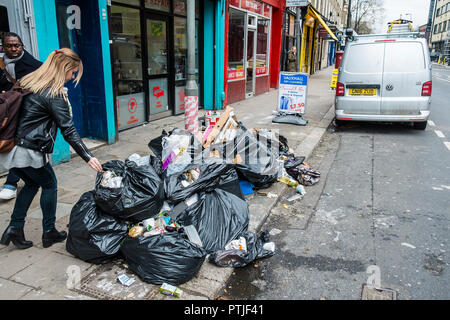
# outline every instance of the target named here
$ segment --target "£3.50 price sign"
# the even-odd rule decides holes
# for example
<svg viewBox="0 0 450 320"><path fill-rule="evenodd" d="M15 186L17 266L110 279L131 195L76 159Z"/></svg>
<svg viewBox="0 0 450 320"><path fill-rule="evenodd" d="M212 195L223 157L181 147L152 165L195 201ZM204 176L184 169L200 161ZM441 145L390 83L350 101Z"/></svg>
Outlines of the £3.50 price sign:
<svg viewBox="0 0 450 320"><path fill-rule="evenodd" d="M306 110L307 98L308 74L303 73L285 72L281 72L279 81L278 102L278 112L304 114Z"/></svg>

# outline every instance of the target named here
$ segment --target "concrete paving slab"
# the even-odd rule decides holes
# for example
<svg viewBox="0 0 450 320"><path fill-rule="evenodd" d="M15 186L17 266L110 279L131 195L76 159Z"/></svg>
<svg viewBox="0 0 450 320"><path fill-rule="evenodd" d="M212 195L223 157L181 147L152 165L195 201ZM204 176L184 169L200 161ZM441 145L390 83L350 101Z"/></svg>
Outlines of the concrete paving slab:
<svg viewBox="0 0 450 320"><path fill-rule="evenodd" d="M80 280L88 271L93 266L80 260L57 253L51 251L46 249L35 249L36 252L39 251L39 259L34 259L33 263L15 274L11 278L11 280L27 285L28 285L40 290L61 296L73 294L67 286L68 280L70 280L68 274L68 267L74 266L79 268Z"/></svg>
<svg viewBox="0 0 450 320"><path fill-rule="evenodd" d="M21 298L26 295L33 290L33 288L28 286L11 281L0 277L0 300L17 300Z"/></svg>

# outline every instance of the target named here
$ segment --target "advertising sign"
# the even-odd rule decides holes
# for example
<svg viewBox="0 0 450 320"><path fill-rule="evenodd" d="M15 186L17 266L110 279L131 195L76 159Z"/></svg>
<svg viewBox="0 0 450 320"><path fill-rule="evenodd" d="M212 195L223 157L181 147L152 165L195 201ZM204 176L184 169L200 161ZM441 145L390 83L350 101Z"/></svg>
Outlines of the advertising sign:
<svg viewBox="0 0 450 320"><path fill-rule="evenodd" d="M338 69L334 69L332 74L332 78L330 87L332 88L336 88L339 72Z"/></svg>
<svg viewBox="0 0 450 320"><path fill-rule="evenodd" d="M308 0L286 0L286 7L300 7L307 6L308 4Z"/></svg>
<svg viewBox="0 0 450 320"><path fill-rule="evenodd" d="M308 84L308 74L304 73L290 72L281 72L279 80L278 101L278 111L280 112L289 113L304 114L306 109L307 88Z"/></svg>

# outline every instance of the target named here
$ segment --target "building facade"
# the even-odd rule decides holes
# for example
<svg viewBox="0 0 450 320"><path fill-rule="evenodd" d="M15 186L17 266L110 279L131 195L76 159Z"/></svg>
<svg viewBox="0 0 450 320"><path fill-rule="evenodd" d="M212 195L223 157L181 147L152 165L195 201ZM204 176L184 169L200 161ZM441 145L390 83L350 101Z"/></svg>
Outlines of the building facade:
<svg viewBox="0 0 450 320"><path fill-rule="evenodd" d="M286 56L291 47L295 45L299 53L300 58L298 62L300 71L310 74L334 64L335 60L335 53L340 43L337 34L342 33L346 25L346 4L344 0L312 0L307 2L306 6L301 7L301 23L298 27L302 30L295 30L296 11L294 7L290 8L286 11L285 22L283 30L283 49L282 70L286 70ZM301 35L300 43L297 43L296 37L299 32Z"/></svg>
<svg viewBox="0 0 450 320"><path fill-rule="evenodd" d="M432 52L437 52L444 55L448 49L448 43L450 39L450 0L436 0L434 4L435 8L434 9L433 21L431 31L431 35L430 39Z"/></svg>

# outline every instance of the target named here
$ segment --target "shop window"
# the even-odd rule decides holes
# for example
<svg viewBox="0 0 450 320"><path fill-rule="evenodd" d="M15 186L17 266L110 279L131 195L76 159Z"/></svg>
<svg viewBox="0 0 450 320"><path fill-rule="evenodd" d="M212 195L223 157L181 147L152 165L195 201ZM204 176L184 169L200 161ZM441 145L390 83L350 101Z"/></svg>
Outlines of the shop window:
<svg viewBox="0 0 450 320"><path fill-rule="evenodd" d="M177 14L186 16L187 14L187 5L186 0L175 0L174 3L174 13ZM199 0L196 0L195 3L195 12L196 18L199 18L200 12Z"/></svg>
<svg viewBox="0 0 450 320"><path fill-rule="evenodd" d="M174 113L179 114L184 112L184 101L185 91L184 93L187 77L187 22L185 18L175 17L174 20L174 45L175 67L175 79L176 83L175 94L176 109ZM196 62L195 77L200 94L200 89L198 81L199 77L199 68L198 36L198 21L196 21L195 39L196 45L195 52Z"/></svg>
<svg viewBox="0 0 450 320"><path fill-rule="evenodd" d="M268 70L268 41L269 37L268 36L270 24L270 20L264 19L259 18L257 28L257 40L256 63L256 76L263 75L267 74Z"/></svg>
<svg viewBox="0 0 450 320"><path fill-rule="evenodd" d="M229 11L229 18L228 55L228 80L243 79L245 78L244 67L244 35L245 13L241 11L230 8Z"/></svg>
<svg viewBox="0 0 450 320"><path fill-rule="evenodd" d="M141 39L140 16L139 10L112 5L111 10L112 57L113 63L114 84L117 96L116 101L118 124L119 130L137 125L145 121L145 114L144 93L142 71L142 50Z"/></svg>
<svg viewBox="0 0 450 320"><path fill-rule="evenodd" d="M113 2L116 2L130 5L139 6L140 6L140 0L113 0Z"/></svg>
<svg viewBox="0 0 450 320"><path fill-rule="evenodd" d="M169 12L170 10L170 0L145 0L145 7L151 9L157 10L160 11Z"/></svg>
<svg viewBox="0 0 450 320"><path fill-rule="evenodd" d="M159 20L149 20L147 25L148 49L148 75L156 75L167 74L168 70L167 67L168 63L167 58L167 41L166 26L166 22Z"/></svg>

